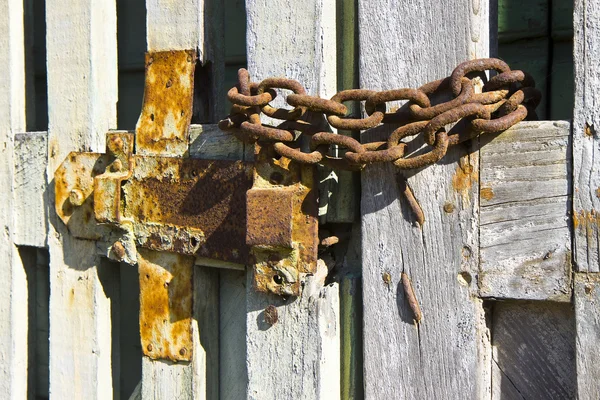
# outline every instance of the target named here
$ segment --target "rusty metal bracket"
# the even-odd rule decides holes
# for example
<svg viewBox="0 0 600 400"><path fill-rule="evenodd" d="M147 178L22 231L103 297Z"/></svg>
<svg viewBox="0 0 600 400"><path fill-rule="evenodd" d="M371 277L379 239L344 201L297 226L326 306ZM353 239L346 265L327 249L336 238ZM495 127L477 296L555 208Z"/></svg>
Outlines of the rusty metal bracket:
<svg viewBox="0 0 600 400"><path fill-rule="evenodd" d="M255 148L255 159L254 182L251 190L247 192L247 244L251 246L251 252L254 259L253 275L255 288L260 291L270 292L284 296L298 296L301 291L301 282L304 275L316 272L318 237L316 170L313 165L300 164L285 157L276 157L272 148L262 147L257 144Z"/></svg>
<svg viewBox="0 0 600 400"><path fill-rule="evenodd" d="M165 51L146 54L146 83L143 107L135 132L108 132L105 153L71 152L54 174L56 212L74 237L108 243L108 257L139 266L141 299L140 326L144 355L176 361L190 360L192 353L192 279L195 256L240 265L254 265L255 289L283 295L300 295L302 275L315 271L317 251L317 203L313 167L301 165L286 158L279 158L257 145L256 162L189 159L189 127L191 119L196 55L195 51Z"/></svg>

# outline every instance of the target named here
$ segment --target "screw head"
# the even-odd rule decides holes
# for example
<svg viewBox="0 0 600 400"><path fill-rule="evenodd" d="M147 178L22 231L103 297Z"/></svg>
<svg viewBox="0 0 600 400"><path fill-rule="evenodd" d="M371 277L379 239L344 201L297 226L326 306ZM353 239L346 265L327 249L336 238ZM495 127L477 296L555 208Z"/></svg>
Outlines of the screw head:
<svg viewBox="0 0 600 400"><path fill-rule="evenodd" d="M180 356L185 356L186 352L187 354L187 349L185 348L181 348L179 351Z"/></svg>
<svg viewBox="0 0 600 400"><path fill-rule="evenodd" d="M117 159L111 164L110 168L112 172L118 172L122 170L123 166L121 160Z"/></svg>
<svg viewBox="0 0 600 400"><path fill-rule="evenodd" d="M150 352L152 352L153 348L152 344L148 344L147 346L147 350Z"/></svg>
<svg viewBox="0 0 600 400"><path fill-rule="evenodd" d="M69 200L72 205L76 206L80 206L84 203L85 199L84 195L81 190L76 189L72 189L69 195Z"/></svg>

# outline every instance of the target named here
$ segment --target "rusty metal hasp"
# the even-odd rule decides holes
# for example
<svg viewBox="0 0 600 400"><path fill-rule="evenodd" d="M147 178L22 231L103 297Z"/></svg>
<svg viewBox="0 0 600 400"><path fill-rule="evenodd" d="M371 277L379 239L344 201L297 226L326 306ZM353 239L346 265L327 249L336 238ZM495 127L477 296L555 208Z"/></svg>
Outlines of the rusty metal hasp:
<svg viewBox="0 0 600 400"><path fill-rule="evenodd" d="M54 174L56 212L74 237L97 241L108 257L131 264L138 264L140 275L141 301L140 326L144 353L153 358L189 360L191 356L191 283L194 257L216 260L226 264L254 265L256 289L283 295L299 295L301 275L314 271L316 263L317 229L314 169L271 154L257 146L256 163L189 158L189 130L192 114L196 52L191 50L158 52L146 54L146 80L143 107L135 133L117 131L107 133L106 153L71 152Z"/></svg>

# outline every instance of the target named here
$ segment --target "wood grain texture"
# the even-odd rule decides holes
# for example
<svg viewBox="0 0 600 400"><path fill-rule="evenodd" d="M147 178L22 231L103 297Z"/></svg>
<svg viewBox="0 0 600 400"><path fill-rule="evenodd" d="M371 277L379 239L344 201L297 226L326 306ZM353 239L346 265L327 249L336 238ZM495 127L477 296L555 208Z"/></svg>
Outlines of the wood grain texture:
<svg viewBox="0 0 600 400"><path fill-rule="evenodd" d="M576 0L574 7L574 62L575 84L575 104L573 122L573 199L575 234L574 242L575 248L574 254L576 265L579 271L600 272L600 169L597 167L600 159L600 111L597 106L600 99L600 53L596 50L600 44L600 26L597 22L600 18L600 4L595 0Z"/></svg>
<svg viewBox="0 0 600 400"><path fill-rule="evenodd" d="M93 242L74 239L54 212L54 172L70 151L104 151L105 133L116 126L117 76L116 13L114 2L67 0L47 0L46 5L49 139L48 166L50 223L48 237L50 257L50 391L53 397L64 398L104 399L113 396L111 357L111 302L104 290L105 285L112 286L112 282L102 281L99 274L100 261Z"/></svg>
<svg viewBox="0 0 600 400"><path fill-rule="evenodd" d="M220 377L220 400L236 400L245 398L248 381L246 366L246 310L243 306L246 302L246 271L220 270L219 330L220 351L219 355Z"/></svg>
<svg viewBox="0 0 600 400"><path fill-rule="evenodd" d="M457 146L449 151L446 157L437 164L419 171L402 171L425 215L425 225L420 229L397 186L395 168L390 165L371 165L362 172L362 219L365 399L481 398L489 396L488 367L481 361L487 340L481 302L475 299L478 253L477 196L478 160L476 152L468 155L465 146ZM429 81L448 76L458 63L474 58L487 56L489 43L489 2L454 1L428 2L390 2L382 0L359 0L360 87L378 90L419 86ZM410 276L423 316L421 323L416 326L400 280L402 271ZM363 134L363 141L377 140L389 134L388 128L376 128ZM402 104L394 101L387 108Z"/></svg>
<svg viewBox="0 0 600 400"><path fill-rule="evenodd" d="M576 323L576 339L577 389L578 399L589 400L600 398L600 365L598 361L600 357L600 347L597 342L600 337L600 275L589 273L575 273L574 282L574 296Z"/></svg>
<svg viewBox="0 0 600 400"><path fill-rule="evenodd" d="M0 287L0 335L3 339L0 343L0 379L0 397L8 399L27 398L27 318L28 314L27 281L24 267L15 244L14 193L14 134L26 130L26 124L24 22L23 24L24 3L19 1L5 1L0 6L0 71L2 78L0 82L0 154L0 190L4 203L0 210L0 272L3 278Z"/></svg>
<svg viewBox="0 0 600 400"><path fill-rule="evenodd" d="M481 139L480 164L480 255L479 294L484 297L540 300L571 301L571 237L569 223L570 196L569 183L571 170L569 152L570 123L566 122L523 122L501 134Z"/></svg>
<svg viewBox="0 0 600 400"><path fill-rule="evenodd" d="M493 400L510 398L525 399L574 399L576 390L575 345L574 337L575 333L574 314L571 304L547 302L498 302L493 306L492 328L493 364L500 372L492 381ZM511 394L515 392L519 394L515 397Z"/></svg>
<svg viewBox="0 0 600 400"><path fill-rule="evenodd" d="M247 287L251 288L247 295L247 334L246 338L248 377L247 398L255 400L284 399L340 399L339 313L338 290L337 284L322 287L322 283L316 277L308 277L302 297L284 300L274 295L254 292L252 296L252 275L248 274ZM277 307L278 321L273 325L269 325L265 320L265 308L271 305Z"/></svg>
<svg viewBox="0 0 600 400"><path fill-rule="evenodd" d="M14 192L15 202L14 213L15 233L14 242L18 245L22 245L38 247L45 247L48 228L47 209L47 188L46 171L48 158L47 153L48 142L46 132L15 134L14 175Z"/></svg>
<svg viewBox="0 0 600 400"><path fill-rule="evenodd" d="M322 280L309 277L301 298L285 300L274 296L256 292L252 286L252 272L249 268L246 293L247 329L246 335L248 378L247 398L264 400L275 399L335 399L340 397L339 311L338 285L322 288ZM259 81L267 77L282 76L298 80L306 89L308 94L329 98L336 93L336 6L333 0L315 0L277 4L264 0L248 0L246 4L247 16L247 46L248 68L252 80ZM271 327L264 321L264 309L270 305L277 307L280 321ZM279 106L283 103L277 98L273 103Z"/></svg>

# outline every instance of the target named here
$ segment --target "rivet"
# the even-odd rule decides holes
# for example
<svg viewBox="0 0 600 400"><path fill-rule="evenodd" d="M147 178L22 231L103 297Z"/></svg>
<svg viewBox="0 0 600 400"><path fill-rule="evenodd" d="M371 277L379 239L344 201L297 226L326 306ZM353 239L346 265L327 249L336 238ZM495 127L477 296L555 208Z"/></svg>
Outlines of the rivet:
<svg viewBox="0 0 600 400"><path fill-rule="evenodd" d="M152 352L153 348L152 344L148 344L147 346L147 350L150 352Z"/></svg>
<svg viewBox="0 0 600 400"><path fill-rule="evenodd" d="M179 350L180 357L181 356L185 356L186 352L187 354L187 349L185 348L183 348Z"/></svg>
<svg viewBox="0 0 600 400"><path fill-rule="evenodd" d="M126 254L125 248L121 242L117 242L113 244L112 249L114 254L118 261L119 261L123 260Z"/></svg>
<svg viewBox="0 0 600 400"><path fill-rule="evenodd" d="M114 153L116 153L122 151L124 144L122 138L118 136L112 136L109 142L108 146L110 151Z"/></svg>
<svg viewBox="0 0 600 400"><path fill-rule="evenodd" d="M118 172L122 170L123 166L121 160L117 159L111 164L110 168L112 172Z"/></svg>
<svg viewBox="0 0 600 400"><path fill-rule="evenodd" d="M76 189L72 189L69 195L69 200L72 205L76 206L80 206L84 203L85 199L83 194L80 190Z"/></svg>

